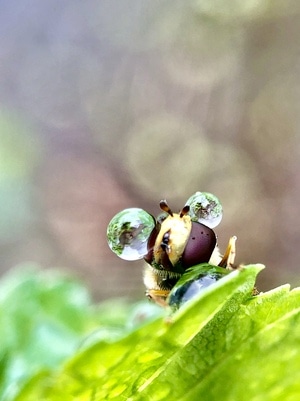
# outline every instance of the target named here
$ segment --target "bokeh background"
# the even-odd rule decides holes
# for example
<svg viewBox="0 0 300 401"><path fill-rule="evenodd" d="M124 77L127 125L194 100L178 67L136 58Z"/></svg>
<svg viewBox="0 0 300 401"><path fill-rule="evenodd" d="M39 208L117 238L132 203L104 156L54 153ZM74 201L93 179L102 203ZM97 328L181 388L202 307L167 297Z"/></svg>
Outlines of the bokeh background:
<svg viewBox="0 0 300 401"><path fill-rule="evenodd" d="M265 290L286 282L294 286L300 284L300 212L299 131L300 127L300 6L298 1L212 0L165 1L147 0L43 0L0 0L0 232L1 274L23 262L33 262L46 269L56 267L69 270L87 282L97 300L120 296L142 298L144 290L142 282L142 262L124 262L111 253L106 242L106 225L115 213L126 207L141 207L155 215L159 214L158 202L165 197L173 210L180 209L190 195L199 190L215 193L223 204L224 218L217 230L220 247L224 249L230 236L237 235L237 260L243 263L262 262L268 267L260 276L259 288Z"/></svg>

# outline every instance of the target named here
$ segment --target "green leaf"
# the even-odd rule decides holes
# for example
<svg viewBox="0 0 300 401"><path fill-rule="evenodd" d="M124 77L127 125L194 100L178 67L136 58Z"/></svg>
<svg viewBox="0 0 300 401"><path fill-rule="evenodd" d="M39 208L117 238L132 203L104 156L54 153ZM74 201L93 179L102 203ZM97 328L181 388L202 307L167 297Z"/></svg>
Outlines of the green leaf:
<svg viewBox="0 0 300 401"><path fill-rule="evenodd" d="M140 324L138 320L138 312L151 317L151 311L132 306L122 300L111 301L96 307L91 304L91 300L86 288L75 279L64 273L54 270L43 271L32 265L23 265L9 273L0 281L0 399L13 399L23 384L34 376L43 377L53 370L57 369L66 358L77 353L79 348L83 349L101 339L115 340L131 331Z"/></svg>
<svg viewBox="0 0 300 401"><path fill-rule="evenodd" d="M44 370L31 377L13 401L49 400L53 401L64 400L69 401L136 400L219 400L291 401L299 399L300 389L300 354L298 349L300 340L300 289L290 290L288 285L280 287L267 293L252 296L256 276L263 266L259 265L252 265L233 271L200 293L198 297L187 303L175 313L156 318L130 332L123 331L123 337L103 338L75 351L73 355L59 368L54 371Z"/></svg>
<svg viewBox="0 0 300 401"><path fill-rule="evenodd" d="M206 369L195 377L194 384L181 399L186 400L192 400L196 396L208 400L217 399L222 395L223 400L235 399L240 400L298 400L300 392L300 358L299 349L300 333L298 329L300 321L300 293L299 289L289 292L289 286L285 286L259 296L245 303L238 313L233 316L226 328L225 335L222 341L220 333L214 334L214 325L192 345L196 347L202 343L203 338L207 339L212 338L208 345L207 353L211 352L213 356L213 364L206 364ZM215 353L216 342L218 342L218 357Z"/></svg>
<svg viewBox="0 0 300 401"><path fill-rule="evenodd" d="M196 299L169 319L158 319L142 327L116 342L101 341L75 355L65 366L62 371L51 377L44 378L32 388L33 393L28 396L28 387L24 396L20 396L19 400L26 400L37 395L43 399L55 400L64 399L93 400L114 399L140 399L140 397L155 397L152 399L162 399L160 394L173 391L179 384L181 393L185 395L186 378L182 383L178 383L178 378L174 381L173 377L175 368L177 374L176 364L184 362L185 353L192 344L194 338L213 320L223 312L224 316L224 321L230 318L224 315L230 315L238 310L242 301L249 298L254 285L256 274L262 267L253 266L232 273L206 290ZM49 388L48 380L52 381L53 385Z"/></svg>

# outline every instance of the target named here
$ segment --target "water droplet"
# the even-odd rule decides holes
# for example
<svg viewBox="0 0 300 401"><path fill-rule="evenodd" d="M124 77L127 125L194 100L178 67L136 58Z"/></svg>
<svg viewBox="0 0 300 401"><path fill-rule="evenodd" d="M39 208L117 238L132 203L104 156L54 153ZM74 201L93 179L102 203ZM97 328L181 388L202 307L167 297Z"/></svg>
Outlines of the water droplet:
<svg viewBox="0 0 300 401"><path fill-rule="evenodd" d="M167 301L172 308L177 309L187 302L193 299L209 287L225 276L231 272L227 269L215 266L211 266L207 264L208 265L199 265L195 268L184 274L183 275L172 290Z"/></svg>
<svg viewBox="0 0 300 401"><path fill-rule="evenodd" d="M201 292L208 287L213 284L222 277L221 275L217 276L217 275L208 274L206 275L200 275L197 279L189 281L172 291L169 297L169 306L175 306L178 308L183 304L190 300L194 298Z"/></svg>
<svg viewBox="0 0 300 401"><path fill-rule="evenodd" d="M220 202L216 196L210 193L204 192L196 192L187 200L186 204L190 206L189 214L192 220L204 224L210 228L214 228L221 222L223 213L222 206Z"/></svg>
<svg viewBox="0 0 300 401"><path fill-rule="evenodd" d="M121 258L129 261L141 259L148 253L147 244L150 235L155 226L155 221L152 215L151 215L142 209L138 208L130 208L122 211L115 215L108 225L107 234L108 245L115 254Z"/></svg>

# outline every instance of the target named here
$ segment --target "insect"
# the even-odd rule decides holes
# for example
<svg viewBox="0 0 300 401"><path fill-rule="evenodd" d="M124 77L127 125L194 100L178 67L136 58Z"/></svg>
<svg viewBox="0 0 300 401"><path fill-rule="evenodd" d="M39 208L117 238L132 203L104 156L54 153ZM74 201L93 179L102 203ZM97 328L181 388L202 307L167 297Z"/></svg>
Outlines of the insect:
<svg viewBox="0 0 300 401"><path fill-rule="evenodd" d="M187 290L191 293L197 291L197 287L205 287L222 277L222 274L233 268L235 256L235 245L236 237L231 237L224 255L220 254L217 244L217 236L213 230L220 222L222 218L222 207L217 197L211 193L203 192L196 192L187 201L179 213L173 213L165 199L160 202L161 213L156 219L150 214L141 208L131 208L123 210L114 216L108 225L107 232L108 244L112 251L121 258L129 261L144 259L146 263L144 270L144 283L146 287L146 296L162 306L179 303L189 297ZM187 274L193 265L208 264L216 266L217 271L202 271L182 288L176 288L178 281L182 276ZM169 294L175 285L176 291Z"/></svg>

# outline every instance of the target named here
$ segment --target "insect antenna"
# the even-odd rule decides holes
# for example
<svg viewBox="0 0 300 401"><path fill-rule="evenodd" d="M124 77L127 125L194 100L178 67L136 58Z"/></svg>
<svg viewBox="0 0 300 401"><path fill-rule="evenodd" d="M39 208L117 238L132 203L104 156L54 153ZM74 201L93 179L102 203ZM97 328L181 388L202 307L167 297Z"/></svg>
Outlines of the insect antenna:
<svg viewBox="0 0 300 401"><path fill-rule="evenodd" d="M161 200L160 203L160 207L163 211L167 212L170 216L173 216L173 212L172 211L168 205L166 201L167 200Z"/></svg>
<svg viewBox="0 0 300 401"><path fill-rule="evenodd" d="M188 213L190 209L190 206L189 205L185 205L181 211L180 213L180 217L182 217Z"/></svg>

